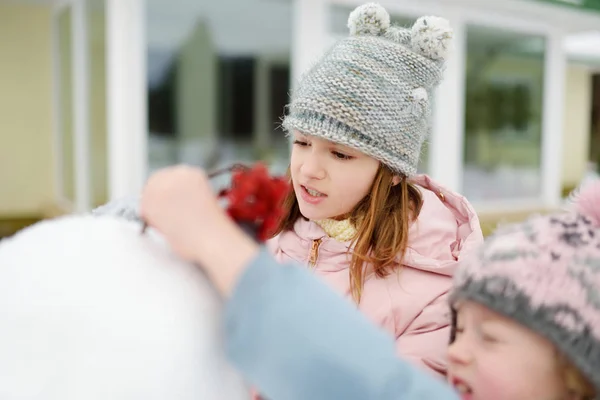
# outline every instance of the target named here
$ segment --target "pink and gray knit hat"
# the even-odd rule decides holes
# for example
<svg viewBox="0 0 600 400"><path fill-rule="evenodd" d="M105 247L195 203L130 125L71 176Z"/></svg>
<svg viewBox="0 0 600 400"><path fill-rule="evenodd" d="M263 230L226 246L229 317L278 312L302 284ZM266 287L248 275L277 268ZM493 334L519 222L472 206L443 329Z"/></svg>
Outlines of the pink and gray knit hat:
<svg viewBox="0 0 600 400"><path fill-rule="evenodd" d="M451 305L460 299L474 301L508 317L549 339L595 386L600 394L600 182L594 182L583 189L575 200L573 210L560 214L534 217L523 223L503 228L487 239L479 253L462 264L455 276L455 284L451 298ZM454 340L455 317L450 340Z"/></svg>

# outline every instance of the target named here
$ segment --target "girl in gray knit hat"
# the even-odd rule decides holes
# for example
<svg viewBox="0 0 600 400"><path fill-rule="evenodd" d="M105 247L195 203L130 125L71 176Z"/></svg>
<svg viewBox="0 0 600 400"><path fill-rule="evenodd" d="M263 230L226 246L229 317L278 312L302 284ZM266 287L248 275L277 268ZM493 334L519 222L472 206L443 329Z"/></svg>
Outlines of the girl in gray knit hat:
<svg viewBox="0 0 600 400"><path fill-rule="evenodd" d="M283 126L294 141L289 170L293 188L285 202L285 214L268 246L278 262L295 261L306 265L340 294L349 298L368 317L395 339L398 355L439 376L446 374L446 355L450 329L450 315L447 298L458 261L484 241L478 219L471 205L460 195L446 189L427 176L416 174L421 148L428 135L433 91L441 81L447 54L451 46L452 34L448 21L438 17L422 17L409 29L390 25L390 15L379 5L370 2L353 10L348 21L350 35L333 46L304 76L293 94ZM103 209L99 213L123 213L120 207Z"/></svg>
<svg viewBox="0 0 600 400"><path fill-rule="evenodd" d="M305 75L292 95L289 113L281 124L294 141L289 169L293 190L285 201L286 214L268 245L278 261L296 261L308 266L342 295L347 297L374 322L395 338L398 353L429 371L442 376L445 372L450 319L446 298L458 260L483 241L476 212L463 197L444 188L425 175L416 175L421 147L429 132L429 119L433 91L441 80L453 33L447 20L437 17L422 17L409 29L391 25L388 13L378 4L368 3L351 12L348 22L350 35L333 46Z"/></svg>

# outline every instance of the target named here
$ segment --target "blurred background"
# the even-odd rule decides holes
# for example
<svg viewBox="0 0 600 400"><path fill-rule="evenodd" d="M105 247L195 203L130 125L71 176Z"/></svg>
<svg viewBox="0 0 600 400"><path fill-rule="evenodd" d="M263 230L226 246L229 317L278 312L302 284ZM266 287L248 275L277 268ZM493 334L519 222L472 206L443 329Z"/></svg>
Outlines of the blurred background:
<svg viewBox="0 0 600 400"><path fill-rule="evenodd" d="M338 38L347 35L347 15L361 0L0 0L0 238L33 222L65 213L87 211L114 198L136 195L151 171L170 164L185 163L211 168L237 161L266 160L276 172L285 172L290 146L279 127L288 95L305 69ZM410 26L419 15L433 14L448 18L455 29L455 50L435 100L431 137L423 153L420 170L468 197L478 210L486 233L500 221L519 219L532 212L542 212L560 207L566 194L597 171L600 160L600 0L380 0L399 25Z"/></svg>

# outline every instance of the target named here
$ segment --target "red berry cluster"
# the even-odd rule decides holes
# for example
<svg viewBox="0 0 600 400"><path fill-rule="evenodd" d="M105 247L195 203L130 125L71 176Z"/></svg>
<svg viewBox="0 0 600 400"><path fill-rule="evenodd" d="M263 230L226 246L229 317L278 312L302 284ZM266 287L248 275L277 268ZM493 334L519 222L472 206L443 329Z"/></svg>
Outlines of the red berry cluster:
<svg viewBox="0 0 600 400"><path fill-rule="evenodd" d="M290 188L288 180L282 177L271 176L266 166L260 162L251 167L239 167L233 169L230 187L221 191L218 197L228 199L227 212L237 223L244 225L250 225L256 233L258 241L265 242L274 231L283 215L282 203Z"/></svg>

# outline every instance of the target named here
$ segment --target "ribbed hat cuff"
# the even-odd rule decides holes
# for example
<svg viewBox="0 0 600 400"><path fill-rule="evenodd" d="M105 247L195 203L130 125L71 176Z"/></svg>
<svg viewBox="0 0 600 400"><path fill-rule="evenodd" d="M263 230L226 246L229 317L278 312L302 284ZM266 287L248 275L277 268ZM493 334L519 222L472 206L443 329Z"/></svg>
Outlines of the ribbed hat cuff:
<svg viewBox="0 0 600 400"><path fill-rule="evenodd" d="M398 154L388 149L385 143L381 143L358 130L340 121L321 113L310 110L302 110L298 111L293 111L283 119L282 127L290 133L296 130L306 135L319 137L333 142L353 148L378 160L387 166L395 172L410 177L416 174L417 170L418 158L411 160L407 154Z"/></svg>

